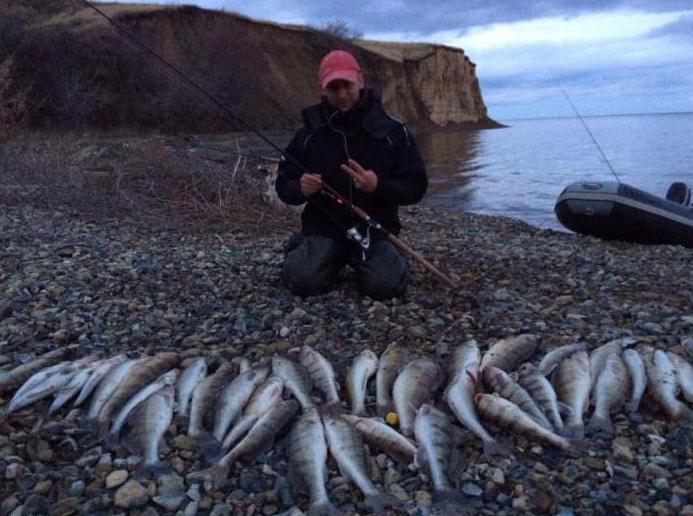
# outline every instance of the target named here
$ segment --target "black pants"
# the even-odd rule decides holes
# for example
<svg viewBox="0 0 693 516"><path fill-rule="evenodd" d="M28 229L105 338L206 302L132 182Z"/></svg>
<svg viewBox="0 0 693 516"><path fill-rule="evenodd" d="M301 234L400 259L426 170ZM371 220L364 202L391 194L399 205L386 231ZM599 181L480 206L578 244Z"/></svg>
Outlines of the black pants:
<svg viewBox="0 0 693 516"><path fill-rule="evenodd" d="M298 295L307 296L325 293L334 287L340 270L348 264L355 270L358 288L363 294L378 300L401 296L405 291L409 276L409 266L406 258L393 244L386 240L373 241L366 253L366 261L362 259L361 248L349 241L336 241L327 237L316 235L305 236L301 235L291 243L283 265L281 278L291 291Z"/></svg>

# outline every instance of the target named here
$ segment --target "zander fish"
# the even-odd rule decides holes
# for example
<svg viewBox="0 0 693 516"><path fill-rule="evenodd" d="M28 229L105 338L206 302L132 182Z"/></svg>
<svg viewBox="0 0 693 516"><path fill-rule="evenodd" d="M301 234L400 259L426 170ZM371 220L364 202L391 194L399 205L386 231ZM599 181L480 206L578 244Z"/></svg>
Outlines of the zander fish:
<svg viewBox="0 0 693 516"><path fill-rule="evenodd" d="M620 338L611 341L597 348L590 353L590 363L591 385L591 389L593 389L598 379L599 374L603 368L609 355L613 353L621 354L623 349L631 346L637 342L637 340L632 338Z"/></svg>
<svg viewBox="0 0 693 516"><path fill-rule="evenodd" d="M9 371L0 374L0 392L12 389L26 382L35 374L43 372L45 374L47 368L52 366L63 359L67 354L76 347L71 345L70 347L60 348L50 351L31 361L13 368ZM44 378L40 378L36 381L40 382Z"/></svg>
<svg viewBox="0 0 693 516"><path fill-rule="evenodd" d="M629 413L637 412L640 403L647 386L647 376L643 360L639 352L634 349L627 349L623 351L622 358L627 368L631 382L631 388L629 398L625 405L625 410Z"/></svg>
<svg viewBox="0 0 693 516"><path fill-rule="evenodd" d="M677 399L679 388L676 372L672 363L666 352L658 349L653 352L650 357L646 356L643 357L648 378L648 391L670 417L675 420L693 420L693 415L691 411L684 403Z"/></svg>
<svg viewBox="0 0 693 516"><path fill-rule="evenodd" d="M188 424L188 435L193 438L198 439L202 438L206 434L205 423L205 417L214 410L219 395L226 385L233 379L235 367L231 362L223 362L214 373L204 378L193 392L190 408L190 416Z"/></svg>
<svg viewBox="0 0 693 516"><path fill-rule="evenodd" d="M200 383L207 373L207 364L204 357L195 357L181 374L178 379L176 385L176 396L178 416L183 419L187 418L192 397L194 390Z"/></svg>
<svg viewBox="0 0 693 516"><path fill-rule="evenodd" d="M367 504L377 513L383 513L385 506L393 504L389 497L382 493L373 483L368 475L366 457L361 433L345 419L338 415L327 413L322 416L323 423L330 453L334 458L342 475L350 479L363 493Z"/></svg>
<svg viewBox="0 0 693 516"><path fill-rule="evenodd" d="M569 357L576 352L587 350L587 345L583 342L579 342L571 344L557 347L548 352L541 360L538 366L538 370L547 378L550 374L564 359Z"/></svg>
<svg viewBox="0 0 693 516"><path fill-rule="evenodd" d="M526 389L542 410L552 425L554 430L560 434L563 430L564 424L560 413L560 409L557 395L553 387L549 381L539 368L528 362L521 365L518 369L518 381L521 386ZM549 375L556 366L552 365L548 372Z"/></svg>
<svg viewBox="0 0 693 516"><path fill-rule="evenodd" d="M282 394L284 385L284 381L278 375L272 375L256 388L244 409L241 417L228 433L223 442L222 446L222 450L226 451L247 433L261 416L277 403L282 400Z"/></svg>
<svg viewBox="0 0 693 516"><path fill-rule="evenodd" d="M122 428L131 412L141 403L154 393L166 387L174 385L179 373L179 369L174 369L163 374L153 382L143 388L139 391L122 407L112 423L109 433L108 440L111 446L115 446L117 442Z"/></svg>
<svg viewBox="0 0 693 516"><path fill-rule="evenodd" d="M141 358L128 360L110 369L99 383L91 399L86 419L88 426L94 426L101 410L118 386L134 367L145 359Z"/></svg>
<svg viewBox="0 0 693 516"><path fill-rule="evenodd" d="M272 372L280 377L284 380L286 386L299 403L304 412L315 405L310 395L312 387L312 382L310 376L303 366L289 359L277 355L272 358Z"/></svg>
<svg viewBox="0 0 693 516"><path fill-rule="evenodd" d="M666 352L675 369L679 385L684 398L690 403L693 403L693 365L676 353L670 352Z"/></svg>
<svg viewBox="0 0 693 516"><path fill-rule="evenodd" d="M593 394L595 408L587 426L587 431L610 437L614 435L614 428L609 415L620 408L624 402L628 393L629 379L626 366L618 353L609 354L596 382Z"/></svg>
<svg viewBox="0 0 693 516"><path fill-rule="evenodd" d="M450 462L451 451L453 447L453 442L451 426L446 415L429 404L425 403L418 408L415 423L415 433L418 449L415 459L415 464L425 471L431 479L437 496L445 496L452 488L447 474Z"/></svg>
<svg viewBox="0 0 693 516"><path fill-rule="evenodd" d="M549 444L571 453L577 453L581 451L581 447L576 443L542 427L515 404L495 394L478 393L474 398L481 415L496 425L539 442Z"/></svg>
<svg viewBox="0 0 693 516"><path fill-rule="evenodd" d="M147 477L151 474L159 474L168 471L168 467L161 464L158 451L159 445L172 421L175 390L174 386L168 386L153 393L141 402L130 418L131 431L128 437L128 442L134 444L135 448L143 450L144 461L138 468L137 477Z"/></svg>
<svg viewBox="0 0 693 516"><path fill-rule="evenodd" d="M217 403L217 407L213 435L220 444L224 439L228 430L252 395L255 390L267 377L269 373L269 368L265 367L253 369L241 373L228 384L221 393Z"/></svg>
<svg viewBox="0 0 693 516"><path fill-rule="evenodd" d="M338 385L332 365L325 357L308 345L303 345L298 353L298 361L308 372L318 390L322 392L325 397L325 404L339 404Z"/></svg>
<svg viewBox="0 0 693 516"><path fill-rule="evenodd" d="M329 500L325 484L328 475L327 466L327 444L325 438L323 424L316 408L314 407L305 412L294 424L290 433L288 441L289 473L292 482L310 493L309 514L336 514L336 509Z"/></svg>
<svg viewBox="0 0 693 516"><path fill-rule="evenodd" d="M397 377L407 362L407 353L402 347L395 343L391 343L381 355L379 361L376 376L376 404L377 414L383 417L394 410L394 406L392 398L392 391L393 385Z"/></svg>
<svg viewBox="0 0 693 516"><path fill-rule="evenodd" d="M84 368L76 372L69 382L59 389L47 413L50 415L56 412L72 399L82 388L89 378L93 371L101 362L95 362L92 364L88 365Z"/></svg>
<svg viewBox="0 0 693 516"><path fill-rule="evenodd" d="M452 379L445 391L444 397L449 407L460 423L482 440L486 457L490 457L503 451L500 445L486 429L478 417L474 401L478 379L480 352L475 340L471 340L459 346L455 351L448 371Z"/></svg>
<svg viewBox="0 0 693 516"><path fill-rule="evenodd" d="M442 368L430 359L421 358L412 361L406 365L395 381L393 388L393 396L395 408L399 419L400 431L409 438L413 435L416 412L423 403L430 400L432 396L445 380Z"/></svg>
<svg viewBox="0 0 693 516"><path fill-rule="evenodd" d="M73 406L80 406L94 391L100 383L101 381L111 370L127 361L127 357L121 354L104 360L92 371L90 376L83 386Z"/></svg>
<svg viewBox="0 0 693 516"><path fill-rule="evenodd" d="M416 444L410 439L401 434L379 418L365 418L350 414L341 416L356 428L361 433L365 443L369 446L382 451L394 459L402 462L408 464L412 463L417 450Z"/></svg>
<svg viewBox="0 0 693 516"><path fill-rule="evenodd" d="M357 415L366 415L365 401L368 379L376 373L378 366L378 358L371 350L365 350L355 357L347 374L347 389L349 393L351 406L351 413Z"/></svg>
<svg viewBox="0 0 693 516"><path fill-rule="evenodd" d="M565 423L563 435L575 439L582 439L584 435L584 427L583 414L588 407L591 388L590 361L586 351L579 351L561 362L557 369L555 383L556 390L559 400L569 407L569 413Z"/></svg>
<svg viewBox="0 0 693 516"><path fill-rule="evenodd" d="M483 370L484 383L502 397L512 402L519 407L530 417L547 430L553 430L552 425L535 401L527 391L517 383L511 379L507 373L497 367L491 366Z"/></svg>
<svg viewBox="0 0 693 516"><path fill-rule="evenodd" d="M165 372L176 366L180 359L180 354L173 352L161 352L152 357L145 359L134 366L116 389L108 400L104 405L98 417L98 429L100 433L104 433L107 429L112 417L122 408L133 395L146 385L151 382Z"/></svg>
<svg viewBox="0 0 693 516"><path fill-rule="evenodd" d="M535 352L539 341L536 335L528 334L523 334L518 336L502 339L491 346L483 356L480 366L481 371L488 367L494 366L508 373L512 372L521 364L528 360Z"/></svg>

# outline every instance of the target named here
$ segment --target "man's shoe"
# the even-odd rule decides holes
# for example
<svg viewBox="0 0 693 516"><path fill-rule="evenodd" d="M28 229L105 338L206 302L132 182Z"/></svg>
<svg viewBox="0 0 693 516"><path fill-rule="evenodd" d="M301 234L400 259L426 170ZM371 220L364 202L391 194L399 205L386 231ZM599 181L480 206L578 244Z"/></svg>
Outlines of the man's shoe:
<svg viewBox="0 0 693 516"><path fill-rule="evenodd" d="M682 182L675 182L670 185L666 195L666 199L681 204L685 206L691 206L691 188Z"/></svg>

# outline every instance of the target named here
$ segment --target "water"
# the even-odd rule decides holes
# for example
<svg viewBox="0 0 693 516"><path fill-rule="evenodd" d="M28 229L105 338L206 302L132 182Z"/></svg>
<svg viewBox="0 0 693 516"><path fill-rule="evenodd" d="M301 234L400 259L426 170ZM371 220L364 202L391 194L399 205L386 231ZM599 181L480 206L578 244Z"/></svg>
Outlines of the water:
<svg viewBox="0 0 693 516"><path fill-rule="evenodd" d="M561 118L511 121L508 128L493 130L421 134L417 140L427 164L430 184L425 203L473 212L514 217L543 228L564 229L555 217L553 210L556 199L566 184L580 180L615 181L614 177L578 118ZM693 113L677 114L586 117L585 121L622 181L638 188L663 197L673 181L684 181L693 186Z"/></svg>

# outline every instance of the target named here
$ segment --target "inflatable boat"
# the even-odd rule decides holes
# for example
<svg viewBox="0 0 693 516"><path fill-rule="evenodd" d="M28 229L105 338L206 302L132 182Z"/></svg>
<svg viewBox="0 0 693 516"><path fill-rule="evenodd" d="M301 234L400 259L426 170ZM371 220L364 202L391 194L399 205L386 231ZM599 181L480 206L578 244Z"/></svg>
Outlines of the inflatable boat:
<svg viewBox="0 0 693 516"><path fill-rule="evenodd" d="M578 233L590 235L609 240L620 240L648 244L669 244L693 247L693 209L676 202L653 195L623 183L582 181L573 183L566 187L557 199L555 210L558 220L567 228Z"/></svg>

